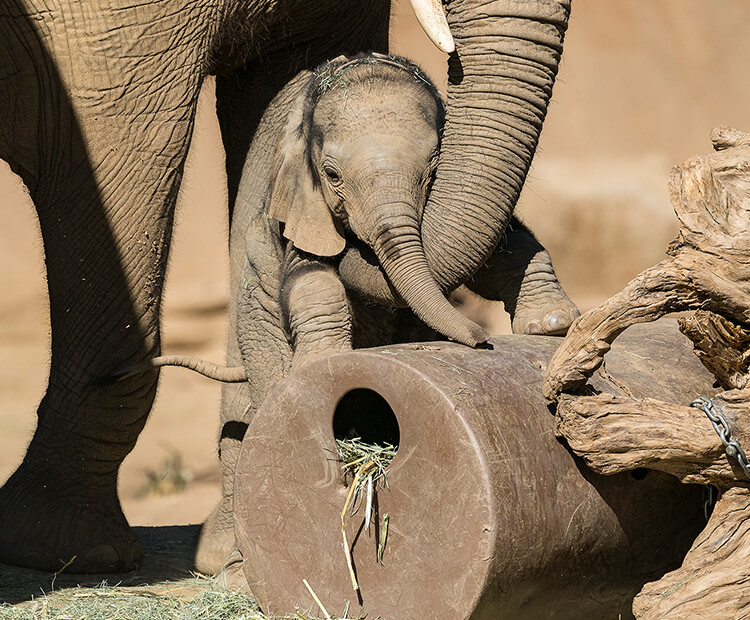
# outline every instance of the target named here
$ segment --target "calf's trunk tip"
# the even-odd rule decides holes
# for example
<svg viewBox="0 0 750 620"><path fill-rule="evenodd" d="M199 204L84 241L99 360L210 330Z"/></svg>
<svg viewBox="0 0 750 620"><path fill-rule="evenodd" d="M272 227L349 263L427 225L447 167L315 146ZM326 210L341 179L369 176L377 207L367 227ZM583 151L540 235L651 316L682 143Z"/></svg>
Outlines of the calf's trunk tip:
<svg viewBox="0 0 750 620"><path fill-rule="evenodd" d="M423 322L436 331L454 341L473 347L486 342L490 335L480 326L466 317L453 307L443 294L429 269L419 237L418 231L415 225L408 235L401 232L400 239L395 243L389 243L387 250L381 239L373 248L388 278L396 291Z"/></svg>

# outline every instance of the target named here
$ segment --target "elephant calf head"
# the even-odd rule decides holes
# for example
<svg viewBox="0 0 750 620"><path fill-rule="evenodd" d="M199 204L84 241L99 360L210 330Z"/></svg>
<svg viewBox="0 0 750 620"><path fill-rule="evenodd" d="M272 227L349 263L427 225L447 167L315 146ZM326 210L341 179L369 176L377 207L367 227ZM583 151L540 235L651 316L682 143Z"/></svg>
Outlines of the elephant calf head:
<svg viewBox="0 0 750 620"><path fill-rule="evenodd" d="M436 162L445 110L436 88L417 66L404 59L372 55L351 59L339 58L318 69L293 105L278 146L270 193L269 215L284 224L283 235L299 250L320 257L340 256L348 246L366 244L374 253L395 293L388 296L393 302L404 300L425 323L453 340L473 346L488 340L484 330L454 309L443 295L427 265L420 237L421 216ZM376 291L371 291L373 297L383 297Z"/></svg>

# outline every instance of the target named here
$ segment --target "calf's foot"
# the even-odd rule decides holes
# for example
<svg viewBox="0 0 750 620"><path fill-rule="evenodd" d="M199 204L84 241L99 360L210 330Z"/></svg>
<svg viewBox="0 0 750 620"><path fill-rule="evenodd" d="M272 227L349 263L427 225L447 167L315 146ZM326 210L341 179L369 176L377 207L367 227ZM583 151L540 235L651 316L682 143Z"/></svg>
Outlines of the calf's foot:
<svg viewBox="0 0 750 620"><path fill-rule="evenodd" d="M230 419L224 421L220 443L220 459L222 479L222 497L202 527L196 552L195 565L198 571L205 574L218 575L226 571L237 551L234 532L234 476L236 463L242 444L242 440L247 426L246 422ZM223 396L224 413L231 411L233 405L247 401L245 394L247 388L243 383L236 386L226 386Z"/></svg>
<svg viewBox="0 0 750 620"><path fill-rule="evenodd" d="M199 572L210 575L218 575L224 570L230 557L236 550L231 497L223 497L202 526L195 558L195 567Z"/></svg>

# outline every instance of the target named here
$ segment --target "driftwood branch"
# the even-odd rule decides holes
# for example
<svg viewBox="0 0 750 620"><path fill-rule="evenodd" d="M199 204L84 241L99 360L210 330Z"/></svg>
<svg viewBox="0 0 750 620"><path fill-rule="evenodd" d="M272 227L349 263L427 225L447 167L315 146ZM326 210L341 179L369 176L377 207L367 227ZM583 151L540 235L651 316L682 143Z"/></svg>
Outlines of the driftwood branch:
<svg viewBox="0 0 750 620"><path fill-rule="evenodd" d="M594 470L607 475L643 467L668 472L684 482L717 486L726 489L715 507L708 524L687 555L681 567L653 583L647 584L634 601L633 610L638 619L674 618L750 618L750 479L733 457L728 457L714 427L701 409L649 399L635 399L608 395L575 397L560 394L580 389L602 362L613 341L630 325L657 319L669 312L691 310L679 322L681 331L693 341L696 354L726 391L714 397L714 413L722 414L738 444L750 453L750 134L722 127L711 134L716 153L692 159L673 170L670 181L670 197L679 221L679 234L667 249L668 258L637 276L622 292L578 319L548 366L543 387L546 397L558 399L556 432Z"/></svg>
<svg viewBox="0 0 750 620"><path fill-rule="evenodd" d="M719 437L705 413L697 408L667 403L652 399L634 399L609 395L574 397L563 397L558 403L556 426L556 434L566 440L571 449L597 473L610 474L641 468L659 470L674 475L683 482L729 487L733 485L750 486L750 481L734 459L728 458ZM750 448L746 434L742 429L750 429L750 391L733 391L720 394L714 398L715 405L733 427L733 436Z"/></svg>
<svg viewBox="0 0 750 620"><path fill-rule="evenodd" d="M578 390L599 366L614 339L628 327L639 322L652 321L670 312L693 310L711 311L741 331L750 328L750 187L750 135L721 127L711 135L718 153L692 159L673 170L670 181L670 195L679 223L679 234L667 249L668 258L637 276L622 292L578 319L548 366L543 387L546 396L553 399L562 392ZM721 383L727 387L745 387L726 376ZM740 362L733 372L747 375L747 366ZM747 349L747 341L736 343L741 357ZM708 367L712 370L723 368L720 363Z"/></svg>
<svg viewBox="0 0 750 620"><path fill-rule="evenodd" d="M543 388L546 397L552 399L564 391L574 391L580 389L600 366L613 341L626 329L634 324L655 321L668 313L699 307L702 300L693 292L684 271L675 265L670 258L643 272L628 284L625 289L598 307L584 314L574 322L565 339L548 366L544 381Z"/></svg>

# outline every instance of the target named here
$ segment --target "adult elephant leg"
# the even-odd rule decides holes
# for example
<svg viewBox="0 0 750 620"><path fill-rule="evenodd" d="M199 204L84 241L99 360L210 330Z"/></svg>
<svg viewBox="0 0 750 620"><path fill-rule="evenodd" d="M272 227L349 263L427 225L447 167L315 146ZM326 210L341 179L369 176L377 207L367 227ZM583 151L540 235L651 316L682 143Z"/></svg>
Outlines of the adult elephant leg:
<svg viewBox="0 0 750 620"><path fill-rule="evenodd" d="M96 572L132 570L141 553L121 509L116 488L119 465L133 447L153 401L158 375L148 373L103 386L96 379L159 353L159 309L174 208L201 79L198 60L185 50L174 51L178 59L155 47L162 42L167 50L179 18L163 7L163 15L144 14L143 6L119 13L123 25L114 35L130 43L128 55L114 42L102 8L94 20L84 4L32 14L21 0L6 0L0 20L0 108L2 153L26 182L38 212L46 256L52 336L49 384L38 410L37 428L22 463L0 490L0 561L45 570ZM138 48L148 38L148 50Z"/></svg>
<svg viewBox="0 0 750 620"><path fill-rule="evenodd" d="M512 331L518 334L534 334L557 335L565 334L573 321L580 313L560 285L548 252L534 236L515 216L506 230L504 239L497 247L485 266L480 268L472 279L467 282L468 288L488 299L502 301L512 320Z"/></svg>

